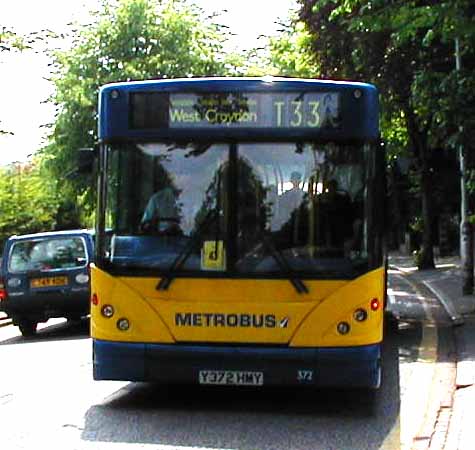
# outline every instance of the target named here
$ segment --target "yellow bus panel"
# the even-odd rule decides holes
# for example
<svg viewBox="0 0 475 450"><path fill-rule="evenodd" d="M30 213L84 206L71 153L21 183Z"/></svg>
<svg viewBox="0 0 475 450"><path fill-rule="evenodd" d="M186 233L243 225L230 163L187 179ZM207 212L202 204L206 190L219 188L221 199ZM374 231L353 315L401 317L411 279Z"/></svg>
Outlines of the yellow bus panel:
<svg viewBox="0 0 475 450"><path fill-rule="evenodd" d="M96 296L98 304L92 305L91 320L91 335L97 339L128 342L171 343L177 342L234 343L286 345L296 347L354 346L381 342L382 338L382 308L384 288L384 269L380 268L353 280L304 280L309 292L305 294L298 294L288 280L239 280L175 278L167 291L156 290L159 278L114 277L93 266L92 293ZM357 309L365 310L368 317L363 321L357 321L354 316ZM338 333L337 327L342 321L349 325L349 331L345 334ZM129 324L128 330L120 330L117 325L118 320L126 318ZM101 311L106 304L112 307L113 315L106 318ZM379 305L376 311L371 310L370 304L373 299L378 299Z"/></svg>

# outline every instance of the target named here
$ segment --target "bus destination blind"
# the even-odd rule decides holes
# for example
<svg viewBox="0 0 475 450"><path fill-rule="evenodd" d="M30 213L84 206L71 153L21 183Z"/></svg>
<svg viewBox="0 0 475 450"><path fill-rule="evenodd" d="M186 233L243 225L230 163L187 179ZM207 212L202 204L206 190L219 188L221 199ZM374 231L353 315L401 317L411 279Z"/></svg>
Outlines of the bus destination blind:
<svg viewBox="0 0 475 450"><path fill-rule="evenodd" d="M264 128L285 129L300 128L315 129L326 128L334 129L339 127L341 122L340 105L340 94L334 92L266 93L209 93L205 94L187 93L138 92L130 94L130 125L132 129L205 129L228 128Z"/></svg>

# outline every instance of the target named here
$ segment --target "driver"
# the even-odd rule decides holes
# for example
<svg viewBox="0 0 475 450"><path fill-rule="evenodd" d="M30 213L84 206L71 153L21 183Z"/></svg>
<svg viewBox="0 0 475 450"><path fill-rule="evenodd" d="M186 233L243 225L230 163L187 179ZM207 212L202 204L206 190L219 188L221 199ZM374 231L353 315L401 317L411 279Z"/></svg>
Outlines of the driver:
<svg viewBox="0 0 475 450"><path fill-rule="evenodd" d="M177 195L171 186L167 186L152 195L149 200L141 220L140 227L142 231L147 231L171 234L179 233L180 230L179 225L180 220L179 209L177 202Z"/></svg>

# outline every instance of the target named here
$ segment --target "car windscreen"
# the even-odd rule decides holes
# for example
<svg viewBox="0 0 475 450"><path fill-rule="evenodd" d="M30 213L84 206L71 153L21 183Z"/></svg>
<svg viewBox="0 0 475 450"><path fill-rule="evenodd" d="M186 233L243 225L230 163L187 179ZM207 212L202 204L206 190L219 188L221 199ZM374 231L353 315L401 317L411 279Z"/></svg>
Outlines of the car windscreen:
<svg viewBox="0 0 475 450"><path fill-rule="evenodd" d="M8 269L9 273L18 273L39 270L43 271L48 270L78 268L83 267L87 264L87 258L86 247L84 239L78 235L74 237L41 238L26 240L22 240L14 243L9 254Z"/></svg>

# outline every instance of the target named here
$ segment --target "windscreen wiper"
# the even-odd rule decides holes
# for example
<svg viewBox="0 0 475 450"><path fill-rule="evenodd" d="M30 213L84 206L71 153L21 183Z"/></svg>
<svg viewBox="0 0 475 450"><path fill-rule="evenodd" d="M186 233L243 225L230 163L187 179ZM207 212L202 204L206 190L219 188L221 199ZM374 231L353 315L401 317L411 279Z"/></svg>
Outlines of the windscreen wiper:
<svg viewBox="0 0 475 450"><path fill-rule="evenodd" d="M180 252L172 263L167 271L170 274L160 279L156 289L159 290L167 290L174 278L173 273L182 266L191 254L196 245L201 239L202 235L206 228L217 219L218 221L215 243L215 252L217 249L217 242L220 231L219 224L219 219L221 203L221 197L220 193L221 185L221 171L218 171L217 182L217 197L216 206L209 211L200 225L196 233L189 242L187 246Z"/></svg>
<svg viewBox="0 0 475 450"><path fill-rule="evenodd" d="M302 280L296 277L290 265L281 250L276 247L273 241L269 238L263 233L261 233L261 238L264 245L270 253L277 263L282 271L287 275L289 280L299 294L308 293L309 291L307 287Z"/></svg>
<svg viewBox="0 0 475 450"><path fill-rule="evenodd" d="M216 208L212 208L207 214L195 234L183 249L176 257L170 266L167 270L168 275L161 278L156 288L158 290L167 290L174 278L173 273L183 265L191 254L197 243L201 241L202 235L205 230L219 217L219 210Z"/></svg>

